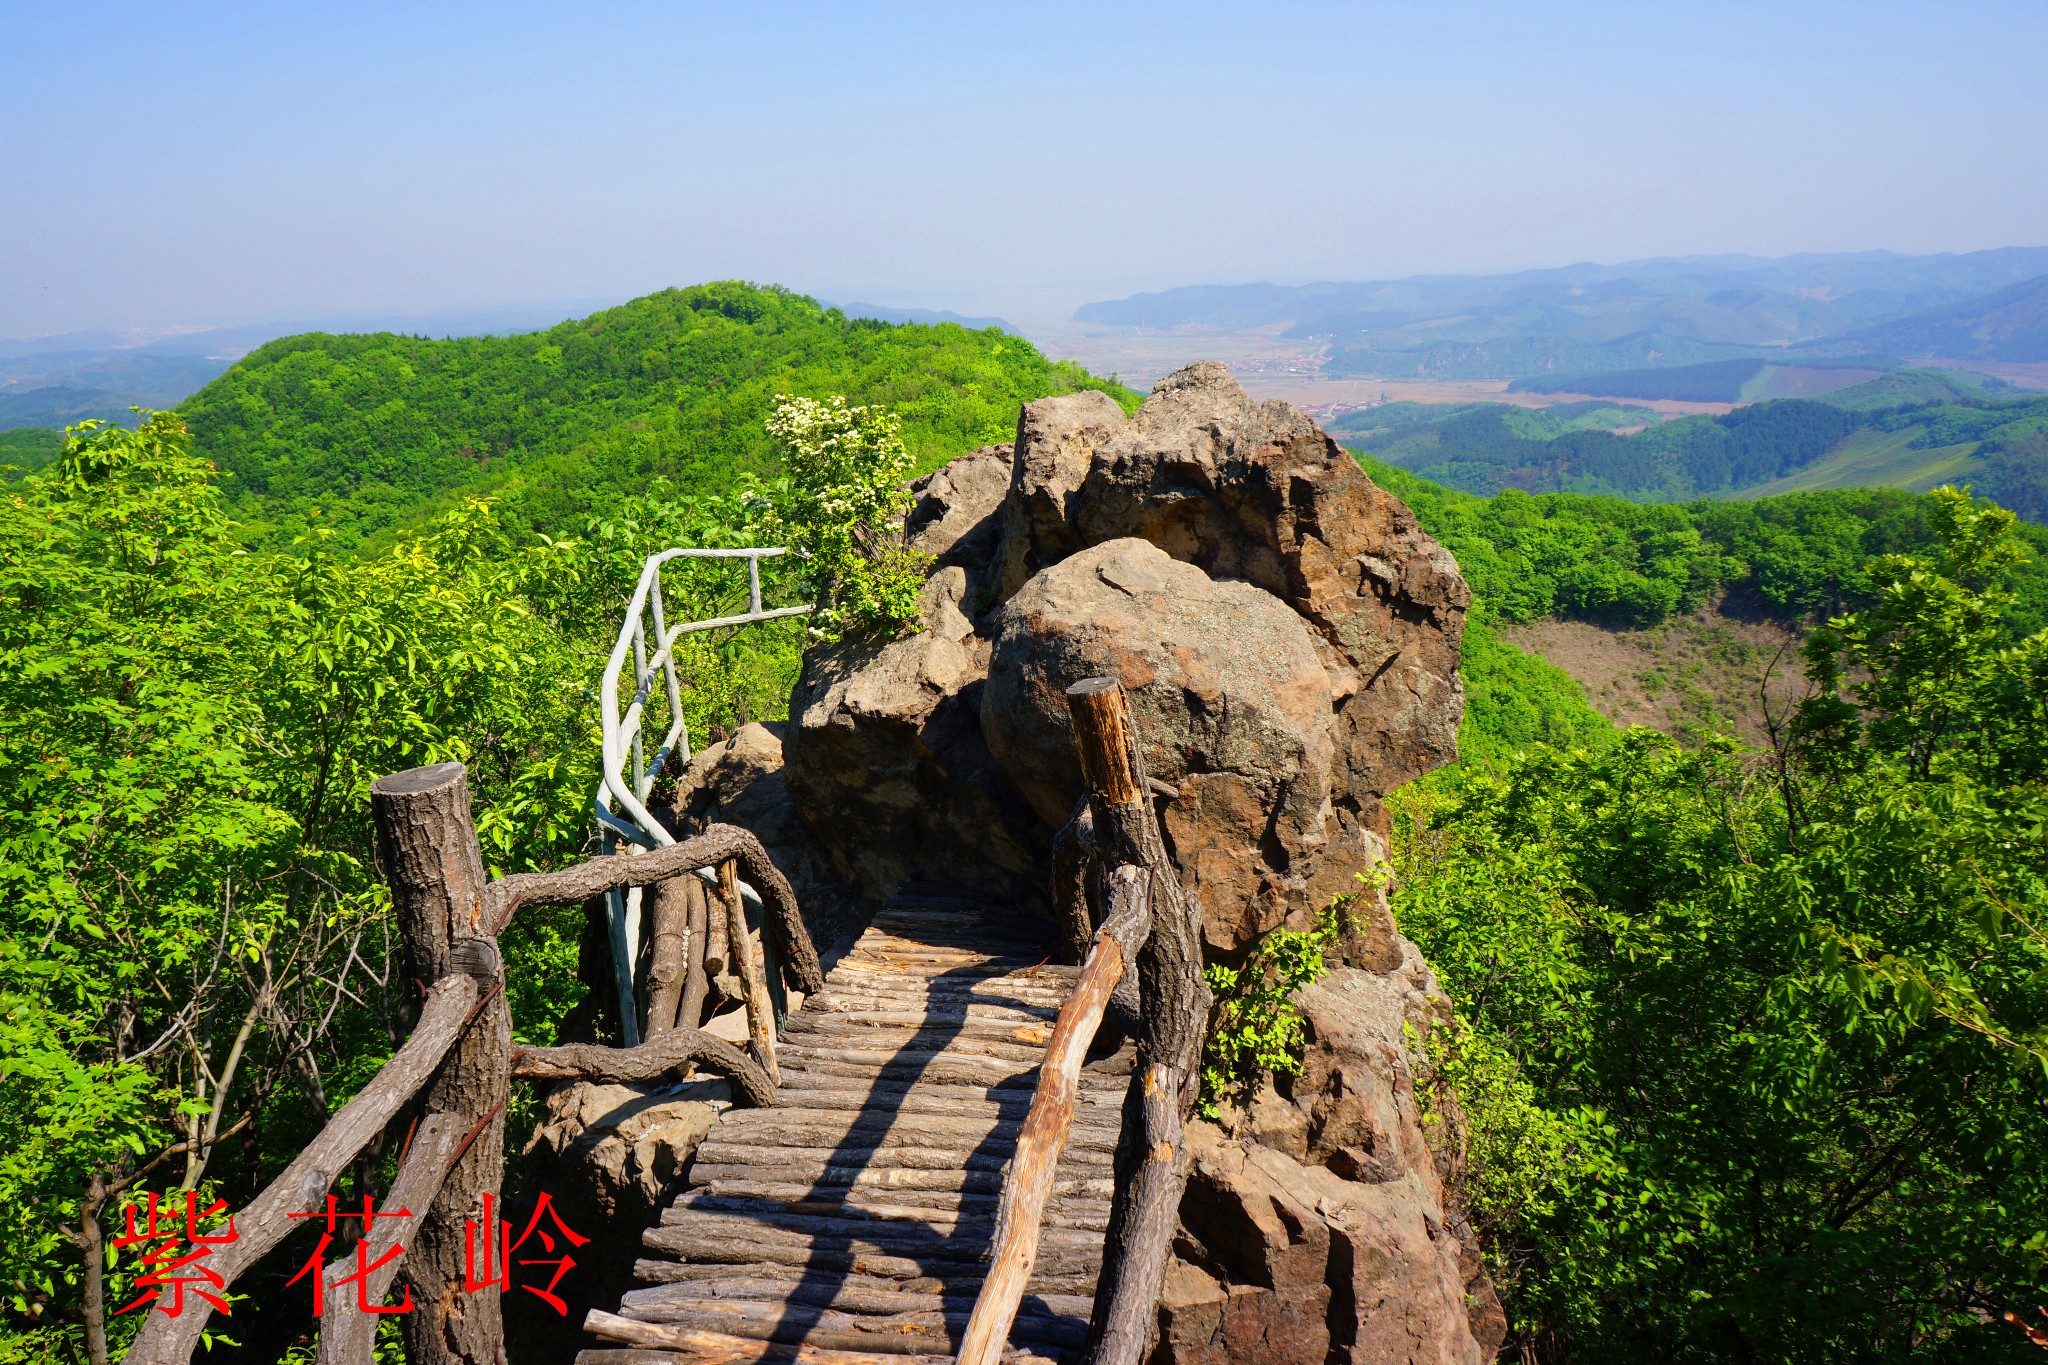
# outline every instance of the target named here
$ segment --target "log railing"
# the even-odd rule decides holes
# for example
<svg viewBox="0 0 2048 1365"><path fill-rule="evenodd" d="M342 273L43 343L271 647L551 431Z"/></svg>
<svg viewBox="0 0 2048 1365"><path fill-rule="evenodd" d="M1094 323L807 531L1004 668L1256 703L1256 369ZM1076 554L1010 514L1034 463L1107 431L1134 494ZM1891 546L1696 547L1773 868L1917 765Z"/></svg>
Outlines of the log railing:
<svg viewBox="0 0 2048 1365"><path fill-rule="evenodd" d="M693 1066L725 1074L749 1103L774 1103L773 1019L759 978L743 956L753 1056L697 1028L707 992L702 932L683 950L688 972L668 1018L637 1048L574 1045L513 1051L497 938L522 906L580 903L622 888L658 886L713 868L728 887L742 874L761 893L763 942L805 992L822 988L822 970L793 893L754 835L736 827L713 824L697 837L632 857L602 857L562 871L485 880L463 765L446 762L385 777L371 788L377 843L413 981L428 982L413 1031L391 1060L331 1120L279 1177L234 1216L235 1238L211 1248L204 1265L226 1288L283 1240L301 1217L322 1209L335 1178L416 1099L419 1110L385 1203L410 1215L365 1229L369 1264L395 1245L405 1248L371 1276L362 1293L375 1305L402 1275L413 1303L402 1319L411 1365L498 1365L506 1354L496 1288L464 1293L465 1220L502 1185L504 1115L512 1079L646 1081ZM370 1365L377 1319L357 1308L352 1253L321 1268L324 1302L319 1365ZM186 1295L179 1314L150 1311L125 1365L187 1365L213 1312L202 1297ZM743 946L748 934L736 893L729 901L728 937Z"/></svg>
<svg viewBox="0 0 2048 1365"><path fill-rule="evenodd" d="M1083 857L1098 859L1107 906L1074 991L1057 1019L1035 1094L1004 1184L987 1276L961 1342L959 1365L997 1365L1030 1276L1053 1172L1073 1121L1078 1071L1129 963L1136 965L1136 1065L1125 1103L1115 1162L1115 1189L1088 1341L1089 1365L1136 1365L1149 1356L1156 1339L1156 1309L1187 1171L1185 1125L1197 1098L1200 1057L1212 1000L1202 972L1200 911L1166 857L1152 812L1142 753L1122 688L1114 678L1094 678L1070 687L1067 697L1086 783L1092 839L1070 838L1058 875L1066 897L1080 896L1087 880Z"/></svg>

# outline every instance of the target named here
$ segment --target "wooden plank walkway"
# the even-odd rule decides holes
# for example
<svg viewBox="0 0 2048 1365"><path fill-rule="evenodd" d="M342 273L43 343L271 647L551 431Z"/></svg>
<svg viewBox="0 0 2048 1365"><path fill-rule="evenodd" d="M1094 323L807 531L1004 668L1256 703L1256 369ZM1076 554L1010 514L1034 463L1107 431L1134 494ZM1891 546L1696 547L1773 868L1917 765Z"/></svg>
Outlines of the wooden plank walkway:
<svg viewBox="0 0 2048 1365"><path fill-rule="evenodd" d="M589 1329L609 1345L581 1352L578 1365L647 1365L754 1360L852 1365L883 1356L892 1365L951 1359L983 1279L1003 1174L1032 1094L1053 1019L1072 987L1077 968L1044 964L1049 950L1034 919L929 900L888 905L827 977L827 988L786 1021L777 1107L728 1110L699 1147L686 1189L643 1238L657 1258L643 1259L618 1316L592 1314ZM1084 1335L1109 1211L1113 1155L1129 1050L1082 1073L1078 1119L1056 1174L1038 1262L1010 1341L1015 1365L1068 1359Z"/></svg>

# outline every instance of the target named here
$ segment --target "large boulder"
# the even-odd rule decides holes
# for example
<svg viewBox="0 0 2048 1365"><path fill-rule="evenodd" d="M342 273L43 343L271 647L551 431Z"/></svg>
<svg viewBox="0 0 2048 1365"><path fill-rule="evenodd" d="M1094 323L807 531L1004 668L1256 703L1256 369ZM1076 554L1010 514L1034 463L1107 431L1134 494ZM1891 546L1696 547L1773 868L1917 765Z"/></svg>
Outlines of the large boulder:
<svg viewBox="0 0 2048 1365"><path fill-rule="evenodd" d="M907 522L909 544L934 556L933 570L920 596L921 629L886 643L854 636L807 650L785 729L786 785L806 826L830 856L836 872L870 905L908 888L941 889L1034 908L1048 902L1043 867L1050 836L990 754L979 729L980 697L992 644L973 619L995 595L993 563L1009 481L1010 448L998 446L974 451L911 486L916 500Z"/></svg>
<svg viewBox="0 0 2048 1365"><path fill-rule="evenodd" d="M1205 908L1205 936L1214 952L1231 955L1294 912L1309 912L1308 890L1319 857L1329 846L1332 721L1327 676L1302 618L1271 594L1244 582L1220 582L1141 539L1119 539L1083 550L1037 574L1001 609L979 719L989 748L1048 826L1065 821L1084 792L1064 689L1085 677L1116 675L1127 689L1150 776L1177 791L1164 807L1163 823L1184 881Z"/></svg>

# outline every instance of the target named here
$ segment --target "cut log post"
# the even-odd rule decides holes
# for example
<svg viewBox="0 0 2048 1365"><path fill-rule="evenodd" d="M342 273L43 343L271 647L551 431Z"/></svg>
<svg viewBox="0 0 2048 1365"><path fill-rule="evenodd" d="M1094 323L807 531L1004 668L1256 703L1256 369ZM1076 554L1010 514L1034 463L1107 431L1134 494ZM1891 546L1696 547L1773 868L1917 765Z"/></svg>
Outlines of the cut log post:
<svg viewBox="0 0 2048 1365"><path fill-rule="evenodd" d="M1200 905L1185 890L1165 852L1151 808L1143 755L1123 690L1115 678L1093 678L1068 688L1068 700L1094 821L1097 848L1105 866L1136 865L1151 873L1151 932L1136 959L1139 1000L1138 1062L1127 1093L1115 1167L1116 1187L1091 1322L1088 1357L1092 1365L1137 1365L1149 1357L1157 1335L1157 1303L1187 1175L1185 1124L1198 1097L1199 1067L1212 1001L1203 973Z"/></svg>
<svg viewBox="0 0 2048 1365"><path fill-rule="evenodd" d="M647 979L647 1014L643 1037L649 1040L676 1027L695 1027L696 1020L683 1021L679 1016L686 989L691 948L690 935L694 906L704 898L703 884L693 875L681 875L657 884L651 891L652 950Z"/></svg>
<svg viewBox="0 0 2048 1365"><path fill-rule="evenodd" d="M766 1107L776 1103L776 1085L755 1061L732 1044L696 1029L676 1028L632 1049L615 1049L583 1044L527 1049L513 1055L510 1072L515 1078L545 1081L580 1079L612 1083L631 1083L656 1079L694 1064L726 1075L753 1106Z"/></svg>
<svg viewBox="0 0 2048 1365"><path fill-rule="evenodd" d="M228 1285L302 1224L291 1216L320 1208L334 1179L434 1073L476 1011L477 983L465 975L454 975L439 980L430 991L410 1038L364 1089L358 1092L265 1190L234 1216L235 1240L212 1250L204 1265ZM172 1316L151 1309L123 1365L186 1365L207 1327L212 1311L203 1299L187 1295L182 1313Z"/></svg>
<svg viewBox="0 0 2048 1365"><path fill-rule="evenodd" d="M746 1013L753 1056L773 1084L779 1084L779 1072L775 1055L775 1018L772 1004L760 968L754 957L734 863L728 860L718 866L720 893L724 904L729 949L733 969L744 987Z"/></svg>
<svg viewBox="0 0 2048 1365"><path fill-rule="evenodd" d="M1080 1070L1113 991L1150 930L1149 873L1128 864L1118 868L1109 880L1109 913L1096 935L1072 995L1059 1013L1041 1070L1037 1090L1020 1132L999 1205L990 1256L991 1265L962 1338L958 1365L998 1365L1036 1260L1044 1212L1057 1164L1075 1119Z"/></svg>
<svg viewBox="0 0 2048 1365"><path fill-rule="evenodd" d="M466 1135L456 1116L436 1113L423 1119L415 1131L372 1227L363 1231L361 1255L351 1251L324 1267L323 1307L316 1365L371 1365L380 1315L363 1311L361 1304L382 1305L412 1239L411 1232L432 1203ZM346 1280L368 1266L378 1266L367 1275L361 1290ZM396 1246L398 1254L379 1267L377 1262Z"/></svg>
<svg viewBox="0 0 2048 1365"><path fill-rule="evenodd" d="M412 1290L414 1309L402 1318L410 1365L499 1365L505 1355L499 1291L495 1285L465 1294L465 1221L478 1217L483 1194L498 1195L502 1184L504 1111L509 1097L510 1022L480 852L472 823L465 768L448 762L387 776L372 785L371 802L383 872L390 887L413 978L431 981L454 969L489 982L482 1010L424 1090L422 1115L448 1114L459 1120L468 1145L415 1229L402 1274Z"/></svg>

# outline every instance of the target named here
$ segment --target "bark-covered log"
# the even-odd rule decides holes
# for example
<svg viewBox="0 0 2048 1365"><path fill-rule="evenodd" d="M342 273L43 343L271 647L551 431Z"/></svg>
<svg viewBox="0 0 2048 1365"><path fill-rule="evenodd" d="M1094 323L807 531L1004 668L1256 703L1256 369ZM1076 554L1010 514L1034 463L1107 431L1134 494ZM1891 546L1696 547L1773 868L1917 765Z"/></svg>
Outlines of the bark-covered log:
<svg viewBox="0 0 2048 1365"><path fill-rule="evenodd" d="M443 1113L426 1116L414 1132L372 1228L363 1231L361 1256L351 1252L324 1267L324 1301L316 1365L371 1365L376 1334L383 1316L362 1311L361 1304L381 1305L401 1267L412 1230L430 1207L466 1134L457 1116ZM362 1289L342 1282L365 1267L373 1266L395 1246L399 1253L368 1274Z"/></svg>
<svg viewBox="0 0 2048 1365"><path fill-rule="evenodd" d="M401 1318L410 1365L501 1365L504 1353L500 1292L496 1285L465 1293L468 1241L464 1228L488 1193L495 1197L502 1188L504 1112L509 1098L510 1017L502 986L495 920L488 911L485 875L473 825L465 770L460 763L444 763L393 774L372 783L371 805L382 869L389 884L410 967L416 979L435 979L445 964L491 980L478 1016L429 1082L422 1096L422 1115L453 1114L471 1138L414 1233L402 1271L416 1306Z"/></svg>
<svg viewBox="0 0 2048 1365"><path fill-rule="evenodd" d="M989 1271L962 1340L958 1365L997 1365L1036 1260L1046 1204L1056 1168L1076 1115L1079 1072L1113 990L1150 932L1149 873L1128 865L1118 868L1109 879L1109 912L1088 954L1073 995L1061 1011L1045 1054L1037 1091L1019 1135L998 1211Z"/></svg>
<svg viewBox="0 0 2048 1365"><path fill-rule="evenodd" d="M710 949L709 897L701 881L692 877L697 882L696 893L691 899L688 929L687 970L683 995L677 1011L676 1027L696 1030L703 1024L709 987L707 960Z"/></svg>
<svg viewBox="0 0 2048 1365"><path fill-rule="evenodd" d="M683 1353L692 1365L737 1365L741 1362L772 1361L795 1365L908 1365L921 1361L944 1365L945 1355L832 1348L815 1345L794 1345L752 1340L700 1329L635 1321L593 1309L585 1320L586 1330L604 1339L656 1350ZM1051 1357L1021 1354L1011 1358L1012 1365L1055 1365ZM644 1357L636 1351L627 1357L637 1365ZM612 1352L590 1352L585 1358L609 1356Z"/></svg>
<svg viewBox="0 0 2048 1365"><path fill-rule="evenodd" d="M688 972L689 930L692 902L702 896L702 884L694 875L683 875L655 884L649 897L652 924L650 963L647 975L647 1011L643 1037L651 1038L676 1027Z"/></svg>
<svg viewBox="0 0 2048 1365"><path fill-rule="evenodd" d="M742 984L751 1048L755 1059L773 1082L779 1083L775 1039L775 1015L763 974L764 964L755 961L733 863L727 862L719 866L719 891L723 903L732 968Z"/></svg>
<svg viewBox="0 0 2048 1365"><path fill-rule="evenodd" d="M744 1053L723 1040L696 1029L676 1028L632 1049L617 1049L581 1044L523 1050L512 1058L511 1075L523 1079L550 1081L582 1079L611 1083L646 1082L695 1064L728 1077L753 1106L766 1107L775 1104L776 1088L763 1069Z"/></svg>
<svg viewBox="0 0 2048 1365"><path fill-rule="evenodd" d="M289 1216L321 1208L328 1188L359 1150L383 1129L433 1073L461 1035L478 999L477 985L470 977L446 976L432 987L410 1038L364 1089L357 1093L264 1191L235 1215L236 1240L214 1249L205 1264L228 1285L301 1224ZM130 1365L185 1365L207 1327L212 1311L204 1301L187 1295L182 1313L174 1317L152 1310L124 1360Z"/></svg>
<svg viewBox="0 0 2048 1365"><path fill-rule="evenodd" d="M679 874L736 860L743 878L760 893L767 915L778 933L783 962L798 988L809 994L823 988L823 975L817 952L799 911L794 892L755 835L739 827L714 823L692 838L632 857L616 856L595 859L558 872L513 874L490 884L489 895L494 928L500 932L521 906L574 903L619 887L654 884Z"/></svg>
<svg viewBox="0 0 2048 1365"><path fill-rule="evenodd" d="M1138 1061L1127 1096L1116 1164L1117 1183L1091 1324L1090 1365L1137 1365L1149 1356L1158 1333L1156 1308L1188 1167L1184 1126L1197 1098L1200 1062L1212 1000L1203 974L1200 907L1185 890L1165 852L1152 811L1141 746L1121 687L1113 677L1079 682L1068 690L1068 702L1094 817L1097 849L1106 866L1136 865L1151 874L1151 933L1136 960Z"/></svg>

